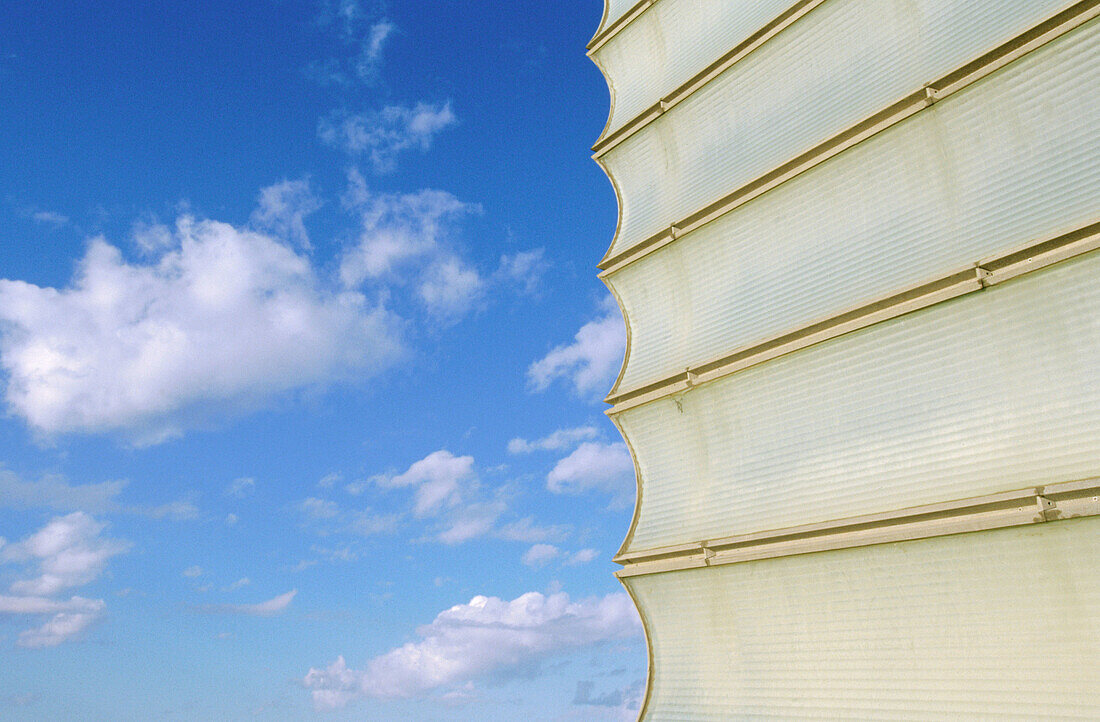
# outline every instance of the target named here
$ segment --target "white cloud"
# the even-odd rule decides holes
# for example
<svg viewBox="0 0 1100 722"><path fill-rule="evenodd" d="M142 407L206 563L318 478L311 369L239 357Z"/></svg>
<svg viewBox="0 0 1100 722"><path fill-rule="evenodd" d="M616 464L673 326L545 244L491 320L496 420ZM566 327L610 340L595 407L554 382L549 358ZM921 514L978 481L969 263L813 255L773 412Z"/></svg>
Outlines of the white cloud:
<svg viewBox="0 0 1100 722"><path fill-rule="evenodd" d="M20 633L16 644L29 648L54 646L79 636L105 613L106 606L103 600L74 596L66 600L50 598L61 590L90 583L102 574L109 558L126 550L128 545L117 540L104 539L99 536L105 526L83 512L75 512L63 517L55 517L43 528L16 544L0 544L0 562L33 564L37 566L32 576L16 580L10 586L10 595L0 595L0 614L50 616L45 622Z"/></svg>
<svg viewBox="0 0 1100 722"><path fill-rule="evenodd" d="M127 511L154 519L171 519L177 521L196 519L199 515L199 509L191 502L180 500L153 507L126 507Z"/></svg>
<svg viewBox="0 0 1100 722"><path fill-rule="evenodd" d="M485 292L485 283L477 271L454 256L439 259L427 267L422 275L417 291L420 298L429 312L442 317L457 318L470 310Z"/></svg>
<svg viewBox="0 0 1100 722"><path fill-rule="evenodd" d="M558 547L548 544L541 543L533 545L523 556L522 560L525 565L535 567L541 567L560 557L562 553Z"/></svg>
<svg viewBox="0 0 1100 722"><path fill-rule="evenodd" d="M571 383L576 394L587 397L594 393L606 391L613 382L622 362L625 351L625 326L617 309L610 301L604 303L604 315L584 325L575 335L573 343L556 347L544 357L528 366L527 375L529 388L536 391L544 391L556 379L565 379Z"/></svg>
<svg viewBox="0 0 1100 722"><path fill-rule="evenodd" d="M311 247L309 236L303 220L322 206L321 202L312 192L307 178L297 180L284 180L271 186L261 189L258 199L258 208L251 214L250 222L256 229L269 232L279 238L293 243L307 249Z"/></svg>
<svg viewBox="0 0 1100 722"><path fill-rule="evenodd" d="M560 429L543 438L531 441L521 438L514 438L509 441L507 449L509 454L524 454L544 450L560 450L571 447L578 442L595 438L599 436L599 430L594 426L588 426Z"/></svg>
<svg viewBox="0 0 1100 722"><path fill-rule="evenodd" d="M240 518L234 513L230 513L226 515L225 523L229 526L233 526L237 524Z"/></svg>
<svg viewBox="0 0 1100 722"><path fill-rule="evenodd" d="M297 506L300 512L309 520L317 520L330 519L336 517L339 513L339 506L334 502L314 497L310 497L299 502Z"/></svg>
<svg viewBox="0 0 1100 722"><path fill-rule="evenodd" d="M388 105L379 110L360 114L351 114L336 111L318 122L318 136L325 143L353 155L367 155L377 173L386 173L395 169L397 156L404 151L419 149L422 153L429 150L436 134L457 121L449 101L442 104L418 103L414 106Z"/></svg>
<svg viewBox="0 0 1100 722"><path fill-rule="evenodd" d="M349 174L349 188L344 200L346 206L360 212L363 228L355 246L344 255L340 267L340 277L346 286L353 287L365 281L387 277L394 279L397 272L410 263L430 261L441 255L452 224L466 214L478 212L479 206L464 203L445 191L427 189L405 194L371 194L359 172L352 170Z"/></svg>
<svg viewBox="0 0 1100 722"><path fill-rule="evenodd" d="M553 545L541 543L533 545L523 556L522 560L525 565L533 567L541 567L558 560L564 566L576 566L590 562L598 556L597 550L589 548L583 549L571 554Z"/></svg>
<svg viewBox="0 0 1100 722"><path fill-rule="evenodd" d="M30 615L49 614L55 614L65 612L87 612L104 608L102 600L87 599L75 595L68 600L56 600L45 597L0 595L0 614L26 614Z"/></svg>
<svg viewBox="0 0 1100 722"><path fill-rule="evenodd" d="M587 547L586 549L582 549L570 555L564 564L568 566L574 566L591 562L598 556L598 551Z"/></svg>
<svg viewBox="0 0 1100 722"><path fill-rule="evenodd" d="M528 294L534 293L548 264L544 261L544 249L538 248L509 255L502 255L498 268L494 275L498 279L518 285L521 291Z"/></svg>
<svg viewBox="0 0 1100 722"><path fill-rule="evenodd" d="M573 602L565 592L547 596L531 591L511 601L479 595L466 604L457 605L439 614L431 623L416 630L420 638L370 660L362 670L349 669L342 656L325 669L310 669L303 682L311 691L314 704L319 709L339 708L358 698L386 699L416 697L446 686L459 686L490 673L505 673L525 667L555 653L637 635L641 630L640 620L627 594L619 593Z"/></svg>
<svg viewBox="0 0 1100 722"><path fill-rule="evenodd" d="M226 489L225 494L232 497L242 498L255 491L255 480L251 477L240 477L232 481Z"/></svg>
<svg viewBox="0 0 1100 722"><path fill-rule="evenodd" d="M184 216L177 224L173 248L161 250L148 264L126 262L119 250L101 238L92 240L70 288L44 288L20 281L0 280L0 364L9 376L4 395L10 409L40 433L128 431L137 443L154 443L180 433L185 427L208 421L213 412L242 412L288 391L377 372L395 360L401 349L396 319L384 309L370 307L361 293L327 291L319 284L309 259L272 238L213 221L196 221Z"/></svg>
<svg viewBox="0 0 1100 722"><path fill-rule="evenodd" d="M196 607L197 611L213 614L231 614L253 616L274 616L284 611L289 605L298 592L294 589L264 602L253 604L229 604L207 605Z"/></svg>
<svg viewBox="0 0 1100 722"><path fill-rule="evenodd" d="M382 475L374 478L375 482L384 487L393 488L416 487L414 513L418 518L437 514L443 507L452 505L458 501L461 483L474 477L474 459L470 456L457 457L447 450L439 450L414 463L402 474L391 476Z"/></svg>
<svg viewBox="0 0 1100 722"><path fill-rule="evenodd" d="M21 647L35 648L56 646L79 635L102 616L105 606L102 600L96 600L99 604L98 608L84 612L61 612L55 615L39 627L26 630L20 633L17 643Z"/></svg>
<svg viewBox="0 0 1100 722"><path fill-rule="evenodd" d="M547 477L547 488L554 493L578 494L591 490L605 491L620 500L634 494L634 466L626 445L621 442L607 444L599 442L584 442L566 457L558 461Z"/></svg>
<svg viewBox="0 0 1100 722"><path fill-rule="evenodd" d="M499 537L509 541L530 542L563 541L568 535L571 529L566 525L556 525L542 526L535 524L532 517L525 517L517 521L504 525L498 532Z"/></svg>
<svg viewBox="0 0 1100 722"><path fill-rule="evenodd" d="M386 42L396 30L396 26L388 20L381 20L372 24L363 40L360 53L354 62L354 69L359 79L368 84L372 84L377 81L384 47Z"/></svg>
<svg viewBox="0 0 1100 722"><path fill-rule="evenodd" d="M197 578L203 574L203 569L196 565L187 568L182 572L182 576L189 578Z"/></svg>
<svg viewBox="0 0 1100 722"><path fill-rule="evenodd" d="M494 525L506 508L503 502L497 500L464 504L456 508L450 515L443 530L438 534L438 540L449 545L459 544L489 534L492 530Z"/></svg>
<svg viewBox="0 0 1100 722"><path fill-rule="evenodd" d="M126 550L128 545L115 540L103 539L99 535L106 525L98 522L84 512L75 512L62 517L55 517L43 528L18 544L7 545L0 553L0 558L10 561L29 561L37 563L39 573L35 577L14 582L10 590L15 594L45 596L54 594L64 589L87 584L99 577L110 558Z"/></svg>
<svg viewBox="0 0 1100 722"><path fill-rule="evenodd" d="M233 591L249 585L252 581L247 577L243 577L223 588L223 591Z"/></svg>

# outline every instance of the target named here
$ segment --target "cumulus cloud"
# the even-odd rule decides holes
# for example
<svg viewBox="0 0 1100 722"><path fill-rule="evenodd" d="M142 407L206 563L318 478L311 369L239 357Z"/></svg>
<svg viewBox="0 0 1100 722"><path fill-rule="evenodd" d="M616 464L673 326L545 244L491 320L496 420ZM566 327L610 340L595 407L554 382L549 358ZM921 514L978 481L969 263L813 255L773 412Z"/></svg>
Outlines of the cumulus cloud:
<svg viewBox="0 0 1100 722"><path fill-rule="evenodd" d="M557 379L563 379L570 383L578 396L590 396L595 393L606 391L613 382L622 362L625 351L625 327L620 314L612 301L608 299L603 305L604 315L586 324L576 333L573 343L555 347L546 356L530 365L527 371L528 386L532 391L544 391Z"/></svg>
<svg viewBox="0 0 1100 722"><path fill-rule="evenodd" d="M476 596L467 604L457 605L439 614L431 623L416 630L420 639L369 660L362 670L350 669L342 656L326 668L312 668L303 680L318 709L340 708L359 698L388 699L422 696L444 687L457 687L491 673L506 674L557 653L639 634L642 626L628 595L620 593L573 602L564 592L547 596L531 591L509 602L495 597Z"/></svg>
<svg viewBox="0 0 1100 722"><path fill-rule="evenodd" d="M203 605L195 608L198 612L213 614L228 614L254 616L273 616L285 611L298 592L294 589L266 601L254 604L229 604Z"/></svg>
<svg viewBox="0 0 1100 722"><path fill-rule="evenodd" d="M536 440L529 440L521 438L514 438L509 441L507 449L509 454L523 454L547 450L560 450L571 447L581 441L593 439L599 436L599 431L595 426L587 425L587 426L559 429L547 436Z"/></svg>
<svg viewBox="0 0 1100 722"><path fill-rule="evenodd" d="M321 202L311 191L307 178L296 180L285 180L260 190L257 209L251 215L250 222L256 229L269 232L279 238L293 243L307 249L311 247L310 239L303 220L322 206Z"/></svg>
<svg viewBox="0 0 1100 722"><path fill-rule="evenodd" d="M457 121L449 101L441 104L420 102L413 106L389 105L379 110L358 114L350 114L345 111L334 112L319 121L318 135L322 142L356 156L363 155L369 158L376 173L387 173L395 170L397 156L408 150L428 151L439 132Z"/></svg>
<svg viewBox="0 0 1100 722"><path fill-rule="evenodd" d="M547 488L553 493L579 494L591 490L596 490L610 493L619 501L629 498L634 492L634 465L625 443L584 442L565 458L559 460L547 476Z"/></svg>
<svg viewBox="0 0 1100 722"><path fill-rule="evenodd" d="M44 647L56 645L79 636L105 613L106 606L103 600L74 596L66 600L54 598L61 590L89 584L102 574L109 559L127 549L128 545L118 540L104 539L100 535L105 526L83 512L75 512L63 517L56 517L40 530L16 544L0 544L0 563L20 563L33 566L35 570L10 584L10 595L0 595L0 615L49 616L41 625L22 631L16 643L24 647Z"/></svg>
<svg viewBox="0 0 1100 722"><path fill-rule="evenodd" d="M447 450L439 450L414 463L403 473L391 476L381 475L373 479L380 486L391 488L415 487L415 495L414 514L419 517L429 516L439 512L445 506L453 505L459 498L461 483L474 477L474 459L470 456L457 457Z"/></svg>
<svg viewBox="0 0 1100 722"><path fill-rule="evenodd" d="M196 221L184 216L177 224L171 248L159 250L149 263L131 263L102 238L92 240L71 286L59 289L0 279L0 365L9 377L4 393L9 408L40 433L127 431L136 443L154 443L178 434L187 426L208 421L212 411L241 412L291 390L377 372L400 355L401 345L395 318L382 308L370 307L363 295L351 291L331 292L321 287L309 260L273 238L213 221Z"/></svg>

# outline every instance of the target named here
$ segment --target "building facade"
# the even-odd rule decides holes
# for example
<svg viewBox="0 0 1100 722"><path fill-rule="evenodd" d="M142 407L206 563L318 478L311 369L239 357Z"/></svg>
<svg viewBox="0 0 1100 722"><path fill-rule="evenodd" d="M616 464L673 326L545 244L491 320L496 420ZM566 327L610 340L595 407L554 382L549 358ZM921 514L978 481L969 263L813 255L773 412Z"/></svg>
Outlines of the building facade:
<svg viewBox="0 0 1100 722"><path fill-rule="evenodd" d="M826 719L1100 718L1100 298L1100 0L609 0L590 50L612 89L611 113L593 151L619 195L619 224L599 273L620 304L628 327L628 354L607 402L635 460L639 496L633 522L618 556L619 576L642 613L651 656L643 720L723 720L759 717Z"/></svg>

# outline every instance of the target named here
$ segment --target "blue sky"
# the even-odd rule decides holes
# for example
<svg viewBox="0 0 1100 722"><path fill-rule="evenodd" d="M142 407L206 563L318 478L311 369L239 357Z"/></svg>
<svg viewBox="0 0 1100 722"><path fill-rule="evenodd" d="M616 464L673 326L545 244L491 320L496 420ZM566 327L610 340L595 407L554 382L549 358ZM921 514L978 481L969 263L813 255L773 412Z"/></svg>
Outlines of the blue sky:
<svg viewBox="0 0 1100 722"><path fill-rule="evenodd" d="M607 86L583 50L603 11L599 0L551 3L287 1L231 3L5 3L0 13L0 367L5 414L0 421L0 701L6 719L632 719L643 687L647 657L636 613L614 578L611 560L630 522L634 484L628 455L599 401L618 371L624 345L622 321L594 272L616 224L615 194L588 152L608 113Z"/></svg>

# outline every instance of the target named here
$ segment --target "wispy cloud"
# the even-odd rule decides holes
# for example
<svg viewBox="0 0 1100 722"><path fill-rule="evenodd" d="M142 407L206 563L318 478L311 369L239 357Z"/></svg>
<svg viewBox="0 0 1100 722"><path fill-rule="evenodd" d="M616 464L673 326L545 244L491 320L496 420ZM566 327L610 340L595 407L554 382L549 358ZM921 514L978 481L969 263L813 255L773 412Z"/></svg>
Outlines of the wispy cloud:
<svg viewBox="0 0 1100 722"><path fill-rule="evenodd" d="M160 250L149 262L129 263L118 249L101 238L92 240L71 286L61 289L45 288L20 281L0 280L0 364L9 377L4 393L9 409L40 433L125 431L134 443L156 443L218 416L248 410L283 392L377 372L399 356L401 345L397 322L387 310L371 306L359 292L325 290L307 258L273 238L213 221L196 221L183 216L176 226L172 248Z"/></svg>
<svg viewBox="0 0 1100 722"><path fill-rule="evenodd" d="M266 231L281 239L307 249L312 248L308 232L305 226L305 218L323 206L321 202L310 189L308 177L296 180L285 180L262 189L259 194L256 210L251 214L250 221L252 226L261 231Z"/></svg>
<svg viewBox="0 0 1100 722"><path fill-rule="evenodd" d="M88 584L96 579L103 573L109 559L127 550L129 545L119 540L107 539L99 536L106 526L83 512L75 512L66 516L53 518L45 527L17 543L0 545L0 563L15 563L33 566L33 570L10 584L10 595L0 595L0 614L50 616L41 626L29 628L20 634L17 644L26 647L42 647L53 646L77 637L102 616L106 607L104 600L74 596L66 600L52 598L63 590Z"/></svg>
<svg viewBox="0 0 1100 722"><path fill-rule="evenodd" d="M318 122L318 137L325 143L354 156L366 156L377 173L387 173L395 170L397 157L405 151L416 150L426 152L430 149L437 134L457 121L449 101L441 104L419 102L414 105L388 105L379 110L356 114L336 110Z"/></svg>
<svg viewBox="0 0 1100 722"><path fill-rule="evenodd" d="M27 480L10 470L0 468L0 508L30 509L43 508L61 511L84 511L90 513L127 513L154 519L168 519L178 521L194 519L200 514L198 508L190 501L180 500L156 506L128 505L122 503L117 499L129 483L123 479L89 484L73 485L59 474L46 474L35 480Z"/></svg>
<svg viewBox="0 0 1100 722"><path fill-rule="evenodd" d="M263 602L252 604L227 604L201 605L194 608L198 612L211 614L227 614L253 616L272 616L282 613L286 609L297 594L297 589L290 591Z"/></svg>
<svg viewBox="0 0 1100 722"><path fill-rule="evenodd" d="M66 216L57 212L40 210L31 213L31 218L36 222L56 229L69 225L70 219Z"/></svg>
<svg viewBox="0 0 1100 722"><path fill-rule="evenodd" d="M589 548L579 550L573 553L567 552L551 544L540 543L534 545L523 555L522 560L525 565L533 567L541 567L556 561L563 566L576 566L593 561L598 555L597 550Z"/></svg>
<svg viewBox="0 0 1100 722"><path fill-rule="evenodd" d="M511 601L481 596L441 612L431 623L418 629L420 640L409 643L369 660L363 670L350 669L342 656L325 669L310 669L303 682L311 689L314 705L320 709L340 708L359 698L386 699L422 696L443 687L462 685L485 675L526 668L555 653L637 635L642 631L638 615L627 595L620 593L573 602L565 592L547 596L531 591Z"/></svg>
<svg viewBox="0 0 1100 722"><path fill-rule="evenodd" d="M507 449L509 454L525 454L537 451L554 451L569 448L581 441L597 438L600 434L599 430L594 426L586 425L587 426L560 429L543 438L532 440L520 438L514 438L509 441Z"/></svg>
<svg viewBox="0 0 1100 722"><path fill-rule="evenodd" d="M603 304L603 315L584 325L576 334L572 343L555 347L546 356L530 365L527 371L528 387L534 391L544 391L556 380L563 379L570 383L578 396L587 397L607 391L611 385L622 362L625 351L625 329L620 313L610 297Z"/></svg>
<svg viewBox="0 0 1100 722"><path fill-rule="evenodd" d="M256 484L254 478L250 477L239 477L230 482L225 491L225 495L237 498L243 498L254 492Z"/></svg>

